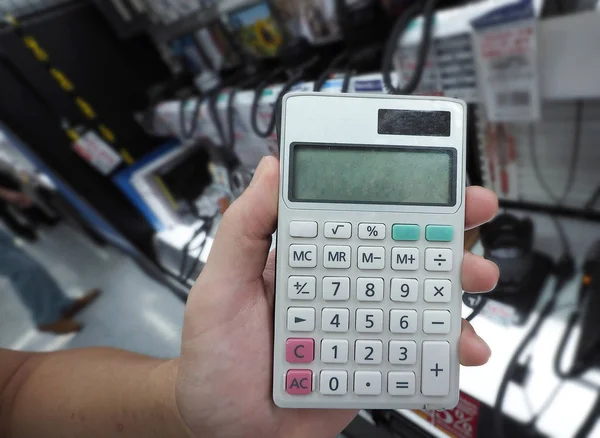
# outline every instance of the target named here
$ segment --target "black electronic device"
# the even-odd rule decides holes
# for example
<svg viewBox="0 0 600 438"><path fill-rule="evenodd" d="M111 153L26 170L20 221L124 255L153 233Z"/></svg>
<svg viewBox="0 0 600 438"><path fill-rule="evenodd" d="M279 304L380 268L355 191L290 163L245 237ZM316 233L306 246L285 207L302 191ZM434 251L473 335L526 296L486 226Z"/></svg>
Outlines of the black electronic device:
<svg viewBox="0 0 600 438"><path fill-rule="evenodd" d="M486 301L492 300L505 306L497 310L497 317L514 324L522 324L526 321L555 265L550 257L533 249L534 229L532 221L528 218L520 219L510 214L501 214L491 222L481 227L481 241L484 248L484 257L492 261L498 265L500 272L500 279L495 289L484 297L474 294L464 293L463 302L474 310L470 320L482 311L496 313L486 308Z"/></svg>
<svg viewBox="0 0 600 438"><path fill-rule="evenodd" d="M484 257L496 263L500 269L501 275L496 291L506 294L518 293L534 265L533 240L533 222L528 218L520 219L510 214L501 214L491 222L481 227L481 241L484 248Z"/></svg>

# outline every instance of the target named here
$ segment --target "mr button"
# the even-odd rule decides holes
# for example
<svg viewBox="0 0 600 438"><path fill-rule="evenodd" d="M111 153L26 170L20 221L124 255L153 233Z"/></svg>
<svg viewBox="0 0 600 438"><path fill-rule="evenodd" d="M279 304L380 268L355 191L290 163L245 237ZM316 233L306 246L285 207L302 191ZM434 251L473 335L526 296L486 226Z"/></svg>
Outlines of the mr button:
<svg viewBox="0 0 600 438"><path fill-rule="evenodd" d="M312 370L288 370L286 377L286 392L291 395L306 395L312 392Z"/></svg>
<svg viewBox="0 0 600 438"><path fill-rule="evenodd" d="M286 361L289 363L311 363L314 359L314 353L315 343L314 339L307 338L307 339L291 338L286 341Z"/></svg>

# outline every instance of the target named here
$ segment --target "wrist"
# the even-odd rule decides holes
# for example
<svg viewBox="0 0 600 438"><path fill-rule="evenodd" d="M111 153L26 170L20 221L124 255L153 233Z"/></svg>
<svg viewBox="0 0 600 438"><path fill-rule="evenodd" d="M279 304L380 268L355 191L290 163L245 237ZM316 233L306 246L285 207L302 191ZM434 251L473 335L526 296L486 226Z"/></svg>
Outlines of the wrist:
<svg viewBox="0 0 600 438"><path fill-rule="evenodd" d="M157 401L161 407L159 409L166 413L170 433L166 436L180 437L185 438L194 438L193 434L185 422L178 408L176 397L176 383L179 366L179 359L175 359L166 361L157 367L150 378L150 382L156 382L160 393L157 397Z"/></svg>

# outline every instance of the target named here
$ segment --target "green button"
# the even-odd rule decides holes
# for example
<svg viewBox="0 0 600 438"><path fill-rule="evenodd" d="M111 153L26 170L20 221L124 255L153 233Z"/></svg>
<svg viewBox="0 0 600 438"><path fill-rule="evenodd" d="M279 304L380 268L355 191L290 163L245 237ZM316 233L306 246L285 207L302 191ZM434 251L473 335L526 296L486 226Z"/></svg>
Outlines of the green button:
<svg viewBox="0 0 600 438"><path fill-rule="evenodd" d="M438 242L452 242L454 235L454 230L452 226L432 225L426 226L426 237L427 241Z"/></svg>
<svg viewBox="0 0 600 438"><path fill-rule="evenodd" d="M420 238L420 229L419 225L401 224L394 224L392 232L392 236L393 240L398 241L418 241Z"/></svg>

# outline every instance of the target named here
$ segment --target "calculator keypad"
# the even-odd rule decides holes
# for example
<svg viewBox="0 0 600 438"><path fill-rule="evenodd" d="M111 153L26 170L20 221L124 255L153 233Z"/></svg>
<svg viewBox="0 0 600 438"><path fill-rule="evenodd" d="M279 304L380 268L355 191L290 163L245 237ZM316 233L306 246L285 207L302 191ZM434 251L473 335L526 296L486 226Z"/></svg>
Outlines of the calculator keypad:
<svg viewBox="0 0 600 438"><path fill-rule="evenodd" d="M453 251L443 244L450 243L454 236L453 227L442 225L422 226L411 224L362 223L295 221L290 223L289 232L294 239L289 248L289 267L297 269L287 279L287 296L291 304L287 309L287 330L292 334L286 339L285 356L289 368L285 376L285 390L289 395L300 396L316 392L326 396L343 396L350 393L365 397L385 394L399 398L413 396L419 392L426 396L444 397L450 392L450 343L442 340L452 329L451 313L444 306L452 301L452 281L447 277L453 268ZM418 332L427 336L421 342L411 340ZM314 275L324 267L331 275ZM326 244L312 245L320 235ZM416 242L426 243L427 247L418 248ZM301 369L310 365L317 367L313 370ZM323 335L310 335L318 329ZM416 271L425 272L424 280ZM351 269L352 275L344 274Z"/></svg>

